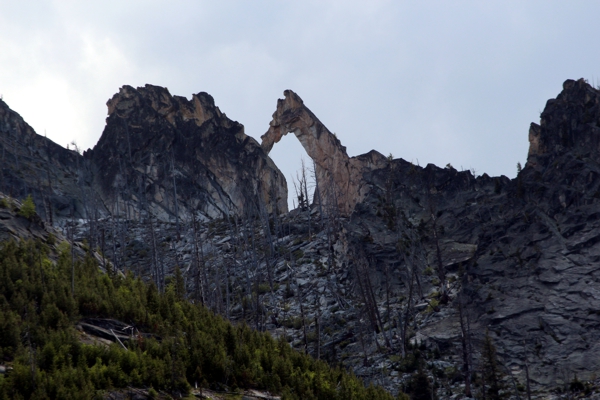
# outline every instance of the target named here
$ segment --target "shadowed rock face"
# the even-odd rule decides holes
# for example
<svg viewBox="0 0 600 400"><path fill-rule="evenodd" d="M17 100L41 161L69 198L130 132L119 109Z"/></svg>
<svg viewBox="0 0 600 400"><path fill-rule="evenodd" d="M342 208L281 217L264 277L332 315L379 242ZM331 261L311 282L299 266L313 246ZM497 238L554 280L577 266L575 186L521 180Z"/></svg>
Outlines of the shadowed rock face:
<svg viewBox="0 0 600 400"><path fill-rule="evenodd" d="M9 108L5 102L0 99L0 191L15 198L22 199L31 194L37 206L37 211L46 221L51 221L53 217L60 218L67 217L72 214L77 215L85 215L82 199L91 195L90 188L91 179L88 166L78 152L66 149L50 140L35 133L33 129L25 122L19 114Z"/></svg>
<svg viewBox="0 0 600 400"><path fill-rule="evenodd" d="M315 164L317 180L321 193L323 203L337 203L341 213L347 215L351 213L357 203L363 199L367 191L366 183L363 177L363 172L376 168L383 168L387 162L384 156L375 151L356 157L349 157L341 143L304 104L301 98L291 90L286 90L284 94L285 98L278 100L276 109L268 131L261 137L262 141L261 145L266 153L270 152L274 144L280 141L282 137L288 133L293 132Z"/></svg>
<svg viewBox="0 0 600 400"><path fill-rule="evenodd" d="M547 389L567 383L576 375L581 379L593 379L600 371L600 270L598 266L600 253L600 92L582 80L567 80L558 98L549 100L538 124L531 124L528 163L514 180L503 177L473 177L470 173L429 165L422 169L403 160L395 160L386 168L375 170L366 177L373 189L356 208L348 228L352 242L351 248L363 247L379 274L378 285L385 287L384 270L395 271L400 286L408 280L398 247L404 235L418 237L427 265L434 266L438 263L433 230L433 218L437 226L442 262L447 272L461 276L461 292L468 311L477 351L487 329L494 339L502 362L520 382L525 382L525 362L529 367L530 378L534 387ZM417 337L432 345L455 349L460 354L460 329L455 296L449 304L453 306L427 318L417 331Z"/></svg>
<svg viewBox="0 0 600 400"><path fill-rule="evenodd" d="M549 99L541 116L541 121L539 125L534 123L531 124L529 136L530 146L527 164L539 170L553 162L555 158L568 152L572 152L579 157L589 157L596 161L600 161L600 97L597 90L592 87L582 79L577 81L567 80L563 85L563 92L558 95L556 99Z"/></svg>
<svg viewBox="0 0 600 400"><path fill-rule="evenodd" d="M258 199L264 202L267 210L287 211L287 186L283 175L254 139L246 135L242 125L229 119L215 106L213 98L205 92L193 95L191 100L171 95L166 88L147 85L137 89L125 85L107 104L109 114L104 132L97 145L84 156L93 162L95 180L112 212L130 209L132 214L145 207L164 219L176 212L185 217L191 210L198 209L211 218L232 213L240 215L256 210Z"/></svg>
<svg viewBox="0 0 600 400"><path fill-rule="evenodd" d="M170 94L166 88L148 85L140 88L125 86L107 103L109 114L104 132L96 146L82 155L66 149L39 135L2 101L0 102L0 191L20 199L32 194L40 215L48 221L70 217L89 218L96 216L118 215L136 218L143 209L161 220L169 220L177 213L181 219L197 211L209 218L232 214L255 213L261 202L268 211L287 212L287 188L284 176L255 140L245 134L242 125L229 119L215 106L213 98L205 93L194 94L191 100Z"/></svg>

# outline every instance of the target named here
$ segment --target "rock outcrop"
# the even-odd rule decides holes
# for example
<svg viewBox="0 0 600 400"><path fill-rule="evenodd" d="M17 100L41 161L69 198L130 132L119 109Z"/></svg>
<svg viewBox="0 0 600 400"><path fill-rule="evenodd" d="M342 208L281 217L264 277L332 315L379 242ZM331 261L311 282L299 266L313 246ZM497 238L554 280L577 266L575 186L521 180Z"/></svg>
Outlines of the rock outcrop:
<svg viewBox="0 0 600 400"><path fill-rule="evenodd" d="M375 150L360 157L349 157L345 148L334 134L329 131L325 126L304 104L301 98L291 90L285 90L284 94L285 98L278 100L277 107L267 132L261 137L262 141L261 145L266 153L270 152L274 144L280 141L282 137L292 131L316 166L317 183L321 191L322 203L336 203L343 215L350 215L355 205L363 199L368 189L363 175L366 171L376 168L383 168L386 164L386 158Z"/></svg>
<svg viewBox="0 0 600 400"><path fill-rule="evenodd" d="M528 368L531 387L538 393L568 386L575 376L582 380L594 380L600 371L600 316L599 272L596 263L600 254L600 92L582 80L567 80L558 98L549 100L538 124L531 124L528 163L514 180L504 177L474 176L469 172L429 165L423 168L402 160L394 160L379 168L363 169L362 182L370 188L356 204L336 243L338 269L329 277L339 294L343 287L360 308L359 281L371 282L378 297L383 320L390 323L388 338L399 336L413 269L417 271L419 282L409 315L413 341L441 353L441 360L430 360L433 370L436 365L462 367L461 332L458 307L460 301L470 321L475 364L472 368L480 368L481 349L485 334L489 332L498 350L499 361L505 373L515 380L511 385L526 385ZM280 132L301 132L319 124L299 105L287 108L281 105L263 142L267 146L281 138ZM335 304L328 311L337 309L336 294L324 290L316 294L322 304ZM345 332L326 340L339 341L360 329L360 323L350 323ZM431 307L432 300L439 301L442 283L450 296L449 302ZM356 355L354 370L364 376L373 376ZM352 363L352 352L361 353L361 346L348 345L342 356ZM440 282L437 270L441 263L446 282ZM314 243L301 249L305 255L319 245ZM358 310L368 323L368 307ZM397 367L372 355L390 370ZM360 263L369 264L368 280ZM323 321L324 325L335 326L337 317L331 317L331 322ZM386 385L391 388L400 383L392 378ZM318 306L313 312L318 315L328 315ZM376 340L385 343L385 335L378 333ZM340 314L347 321L353 313ZM351 285L343 279L354 276ZM297 346L303 346L299 332ZM300 282L308 286L312 278ZM286 116L285 109L295 110Z"/></svg>
<svg viewBox="0 0 600 400"><path fill-rule="evenodd" d="M545 167L557 157L570 151L582 158L590 158L596 161L600 161L600 104L598 96L598 91L582 79L577 81L571 80L564 81L563 92L558 95L556 99L549 99L541 116L541 121L539 125L532 122L530 129L529 136L530 145L527 164L533 166Z"/></svg>
<svg viewBox="0 0 600 400"><path fill-rule="evenodd" d="M213 98L205 93L198 93L190 99L172 95L164 88L147 85L137 89L126 85L107 103L109 114L104 132L94 149L82 153L66 149L39 135L0 100L0 191L17 198L33 195L39 214L46 220L73 218L95 219L110 216L138 218L144 211L161 220L189 218L192 213L208 218L255 213L262 207L270 212L287 212L287 185L283 175L255 140L245 134L242 125L230 119L215 106Z"/></svg>
<svg viewBox="0 0 600 400"><path fill-rule="evenodd" d="M198 210L208 217L256 212L261 201L268 211L287 212L287 186L283 175L254 139L246 135L242 125L231 120L216 107L211 96L204 92L193 95L191 100L178 96L171 96L167 89L157 86L147 85L136 89L126 85L107 103L109 114L104 132L95 148L83 155L93 166L94 178L111 212L127 210L129 215L147 207L157 216L164 220L176 214L180 217L188 216L191 211Z"/></svg>
<svg viewBox="0 0 600 400"><path fill-rule="evenodd" d="M75 240L73 236L65 235L61 229L46 222L41 218L39 214L35 214L27 218L21 212L22 202L0 192L0 243L10 242L27 241L27 240L38 241L53 250L50 256L55 262L60 251L59 247L61 243L68 240L72 242L74 255L79 258L83 258L90 247L79 240ZM92 255L98 260L100 266L107 262L97 251L92 251Z"/></svg>

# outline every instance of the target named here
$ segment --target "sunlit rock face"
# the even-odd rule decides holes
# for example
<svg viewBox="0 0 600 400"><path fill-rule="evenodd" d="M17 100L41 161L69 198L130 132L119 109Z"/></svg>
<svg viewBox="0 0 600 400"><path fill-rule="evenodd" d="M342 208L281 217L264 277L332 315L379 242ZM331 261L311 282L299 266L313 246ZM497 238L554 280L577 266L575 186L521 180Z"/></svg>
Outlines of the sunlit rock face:
<svg viewBox="0 0 600 400"><path fill-rule="evenodd" d="M292 131L315 164L317 183L321 192L320 194L323 204L336 204L342 214L347 215L351 213L357 203L363 199L368 190L363 175L365 171L384 167L387 162L386 157L375 151L356 157L349 157L345 148L334 134L329 131L325 126L304 104L301 98L291 90L286 90L284 94L285 98L278 100L277 107L267 132L261 137L262 141L261 145L265 152L269 153L274 144L280 141L282 137Z"/></svg>

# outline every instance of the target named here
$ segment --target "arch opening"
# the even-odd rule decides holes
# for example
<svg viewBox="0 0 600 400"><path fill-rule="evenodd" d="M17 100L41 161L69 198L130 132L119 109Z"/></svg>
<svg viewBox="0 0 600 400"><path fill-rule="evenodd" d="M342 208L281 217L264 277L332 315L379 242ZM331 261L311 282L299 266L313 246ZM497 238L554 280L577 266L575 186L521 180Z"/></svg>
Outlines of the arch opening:
<svg viewBox="0 0 600 400"><path fill-rule="evenodd" d="M292 133L291 135L286 135L269 151L269 156L284 175L286 180L288 191L288 196L287 203L290 211L298 207L299 203L298 195L299 183L302 173L302 164L304 163L305 176L306 180L309 199L309 203L312 204L315 186L315 182L313 168L313 162L306 152L303 146Z"/></svg>

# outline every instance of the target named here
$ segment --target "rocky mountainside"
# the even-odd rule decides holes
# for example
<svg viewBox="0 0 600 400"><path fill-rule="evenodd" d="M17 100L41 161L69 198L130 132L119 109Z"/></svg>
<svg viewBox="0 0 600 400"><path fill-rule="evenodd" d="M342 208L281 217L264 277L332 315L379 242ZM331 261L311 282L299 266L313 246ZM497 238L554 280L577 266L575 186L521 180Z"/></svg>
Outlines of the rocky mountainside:
<svg viewBox="0 0 600 400"><path fill-rule="evenodd" d="M287 212L287 188L285 178L255 140L245 134L242 125L230 119L215 106L213 98L205 92L193 95L191 101L179 96L171 96L166 88L147 85L137 89L125 85L108 103L108 118L103 134L94 149L79 154L78 149L68 150L39 135L0 99L0 143L1 149L0 190L16 198L23 198L29 194L33 196L41 216L50 223L72 217L93 220L108 216L138 219L144 214L160 220L178 220L197 212L200 218L213 218L231 214L244 214L262 206L268 211Z"/></svg>
<svg viewBox="0 0 600 400"><path fill-rule="evenodd" d="M568 80L558 98L548 101L539 125L533 123L530 129L530 149L526 166L512 182L505 177L493 178L486 175L476 178L468 172L459 172L451 168L442 169L429 165L423 169L401 160L394 160L384 169L374 170L370 178L374 188L354 212L349 225L354 245L363 247L379 277L378 287L389 285L386 271L397 269L399 249L413 251L423 245L421 267L434 270L433 290L442 293L444 281L450 290L454 284L446 276L457 272L461 287L458 295L450 297L447 310L443 305L415 334L427 343L445 346L458 343L461 333L457 302L462 302L470 315L472 335L481 342L487 329L494 338L500 355L511 374L523 383L527 366L531 381L546 388L571 381L575 375L589 380L598 373L600 322L597 311L600 306L597 262L600 234L598 219L600 185L599 174L600 92L583 81ZM408 283L407 268L403 273L387 275ZM406 292L399 283L399 294ZM417 247L410 241L419 238Z"/></svg>
<svg viewBox="0 0 600 400"><path fill-rule="evenodd" d="M600 312L599 273L595 263L600 254L600 92L582 80L567 80L558 98L549 100L539 123L530 125L528 162L516 178L473 176L469 171L416 165L400 159L388 159L376 152L350 158L342 145L292 91L286 91L260 144L244 135L242 126L224 117L208 94L199 93L189 101L152 85L136 89L126 86L110 100L107 126L96 148L80 156L37 135L1 102L0 142L3 152L1 191L19 199L32 192L41 216L45 205L64 221L71 221L72 240L98 244L116 267L154 280L160 289L177 264L182 269L190 296L225 317L286 338L293 346L332 363L352 368L357 374L392 390L409 389L421 363L440 398L456 398L469 390L479 398L486 387L486 342L495 343L498 367L504 383L501 393L525 398L530 387L532 397L549 398L580 383L590 394L594 388L578 380L593 381L600 370ZM287 212L285 181L266 153L288 132L293 132L316 164L317 188L312 205ZM77 203L82 219L73 221L65 210ZM97 210L102 218L95 218L88 210ZM30 167L34 174L18 173Z"/></svg>
<svg viewBox="0 0 600 400"><path fill-rule="evenodd" d="M75 151L67 150L48 139L37 134L33 130L18 114L9 108L7 104L0 100L0 145L1 149L0 180L0 190L6 194L21 199L31 193L38 207L38 213L48 221L52 221L52 216L63 217L70 215L71 209L82 210L80 199L86 196L82 192L87 185L78 185L85 178L83 158Z"/></svg>

